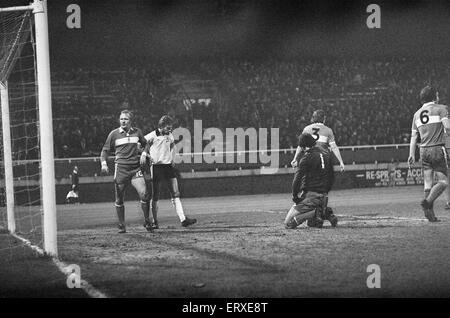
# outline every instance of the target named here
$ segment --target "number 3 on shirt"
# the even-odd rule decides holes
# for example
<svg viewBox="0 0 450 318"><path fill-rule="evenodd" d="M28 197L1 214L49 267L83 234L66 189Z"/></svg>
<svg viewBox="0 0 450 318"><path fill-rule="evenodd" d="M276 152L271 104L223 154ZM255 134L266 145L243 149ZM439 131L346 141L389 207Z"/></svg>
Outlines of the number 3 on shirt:
<svg viewBox="0 0 450 318"><path fill-rule="evenodd" d="M317 141L319 138L319 134L320 128L312 128L313 132L313 134L312 134L314 139Z"/></svg>

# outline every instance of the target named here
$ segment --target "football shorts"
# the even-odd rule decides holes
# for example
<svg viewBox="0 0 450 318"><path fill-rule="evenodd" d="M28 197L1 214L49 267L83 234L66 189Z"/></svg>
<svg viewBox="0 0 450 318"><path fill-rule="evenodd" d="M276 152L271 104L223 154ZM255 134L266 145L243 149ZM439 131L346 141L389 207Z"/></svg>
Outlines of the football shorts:
<svg viewBox="0 0 450 318"><path fill-rule="evenodd" d="M115 168L114 181L119 184L124 184L130 182L132 179L137 178L142 178L144 177L143 173L139 164L137 165L131 165L117 164L116 162Z"/></svg>
<svg viewBox="0 0 450 318"><path fill-rule="evenodd" d="M433 146L429 147L420 147L420 156L422 163L423 169L433 169L434 171L438 171L446 175L447 175L448 163L448 156L445 147L441 146Z"/></svg>

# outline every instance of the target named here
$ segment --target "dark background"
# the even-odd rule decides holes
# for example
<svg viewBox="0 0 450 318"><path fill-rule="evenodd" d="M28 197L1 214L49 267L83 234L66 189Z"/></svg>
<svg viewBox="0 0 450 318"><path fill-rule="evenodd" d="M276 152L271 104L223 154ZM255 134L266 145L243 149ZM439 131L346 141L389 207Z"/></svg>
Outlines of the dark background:
<svg viewBox="0 0 450 318"><path fill-rule="evenodd" d="M53 63L91 64L106 63L121 63L125 58L129 61L160 58L177 60L207 58L224 58L231 57L264 58L270 55L281 58L320 56L342 57L359 56L416 56L445 57L450 55L450 1L331 1L318 0L297 1L205 0L189 1L163 0L107 1L89 0L48 0L51 56ZM366 9L371 2L381 6L381 29L369 29L366 25L367 14ZM66 28L67 6L73 3L81 7L81 29L70 29ZM27 4L28 1L15 1L3 0L2 6Z"/></svg>

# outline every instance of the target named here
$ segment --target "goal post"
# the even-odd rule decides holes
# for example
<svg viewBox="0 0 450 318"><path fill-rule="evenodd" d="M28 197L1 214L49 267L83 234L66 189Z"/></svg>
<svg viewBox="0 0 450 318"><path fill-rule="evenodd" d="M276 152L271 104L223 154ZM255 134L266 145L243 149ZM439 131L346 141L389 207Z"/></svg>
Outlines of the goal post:
<svg viewBox="0 0 450 318"><path fill-rule="evenodd" d="M41 160L40 164L41 178L41 190L43 217L43 232L44 250L48 255L57 256L57 232L56 209L55 183L53 130L52 117L51 92L50 62L49 51L47 0L35 0L28 6L4 8L0 8L0 13L31 10L34 16L34 22L36 53L37 94L38 115L39 144ZM8 201L7 200L8 230L13 234L15 230L14 216L10 217L10 209L14 209L14 191L12 179L12 174L6 181L6 174L8 170L12 173L12 161L9 165L5 159L5 183L9 181L9 185L5 185ZM5 108L5 115L8 115L6 110L7 104L3 107L3 99L8 100L7 79L2 82L2 121L9 125L9 117L4 117L3 108ZM11 152L7 154L8 146L10 151L11 149L11 139L6 141L5 129L9 131L7 127L3 123L4 157L11 156ZM5 63L14 63L6 59ZM11 48L12 52L16 48Z"/></svg>
<svg viewBox="0 0 450 318"><path fill-rule="evenodd" d="M1 108L2 124L3 146L3 156L5 171L5 185L7 217L7 228L10 233L15 234L16 228L14 210L14 189L12 153L12 147L10 127L9 105L8 84L6 80L4 83L0 82L0 96Z"/></svg>
<svg viewBox="0 0 450 318"><path fill-rule="evenodd" d="M56 210L55 181L53 129L52 118L51 91L50 63L49 54L48 21L46 0L34 0L33 5L33 11L35 19L36 45L36 58L38 89L39 119L39 123L46 123L39 125L40 133L41 159L42 189L42 194L44 217L44 223L43 227L44 231L44 250L49 254L57 256L57 233Z"/></svg>

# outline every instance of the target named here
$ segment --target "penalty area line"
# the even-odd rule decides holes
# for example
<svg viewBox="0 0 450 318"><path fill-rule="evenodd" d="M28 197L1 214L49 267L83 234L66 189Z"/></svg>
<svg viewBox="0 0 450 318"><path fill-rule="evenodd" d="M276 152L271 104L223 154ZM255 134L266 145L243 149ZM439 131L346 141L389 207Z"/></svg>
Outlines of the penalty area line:
<svg viewBox="0 0 450 318"><path fill-rule="evenodd" d="M359 215L361 216L351 215L340 214L335 216L343 218L349 218L365 220L395 220L414 221L427 221L428 223L428 220L424 218L414 218L406 217L386 216L365 216Z"/></svg>
<svg viewBox="0 0 450 318"><path fill-rule="evenodd" d="M365 215L336 214L337 217L344 218L350 218L358 220L389 220L410 221L420 221L427 222L429 221L425 218L413 218L409 217L385 216L369 216L371 215L363 216ZM287 208L286 211L268 210L254 210L250 212L260 212L276 214L287 214L288 210Z"/></svg>
<svg viewBox="0 0 450 318"><path fill-rule="evenodd" d="M94 298L108 298L108 296L97 289L85 280L81 280L81 288L89 297ZM56 257L51 257L53 263L58 269L61 272L68 278L72 273L71 269L68 265L61 261ZM44 251L39 247L33 244L28 240L17 235L18 234L10 233L9 234L21 241L27 246L42 256L46 255Z"/></svg>

